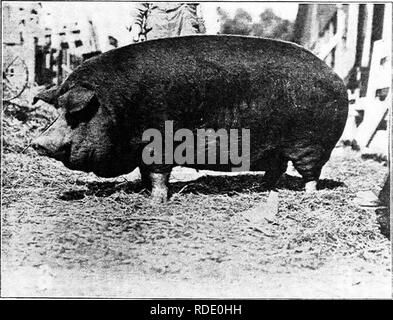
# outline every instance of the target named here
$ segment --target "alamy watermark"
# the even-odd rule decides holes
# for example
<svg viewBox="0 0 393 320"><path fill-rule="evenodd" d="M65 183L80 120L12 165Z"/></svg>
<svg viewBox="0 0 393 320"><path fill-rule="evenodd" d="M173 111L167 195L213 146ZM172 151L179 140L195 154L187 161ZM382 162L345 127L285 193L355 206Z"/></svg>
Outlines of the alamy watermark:
<svg viewBox="0 0 393 320"><path fill-rule="evenodd" d="M147 165L156 164L179 165L226 165L231 164L231 171L248 171L250 168L250 129L241 129L241 138L239 135L239 129L221 129L216 130L210 129L196 129L196 135L189 129L182 128L174 132L173 125L173 121L165 121L165 134L162 138L162 133L157 129L147 129L143 134L141 139L145 142L151 142L143 149L142 156L143 162ZM241 150L239 150L239 140L241 140ZM216 153L219 146L219 154ZM207 153L207 164L206 161L206 151ZM176 142L176 148L173 147Z"/></svg>

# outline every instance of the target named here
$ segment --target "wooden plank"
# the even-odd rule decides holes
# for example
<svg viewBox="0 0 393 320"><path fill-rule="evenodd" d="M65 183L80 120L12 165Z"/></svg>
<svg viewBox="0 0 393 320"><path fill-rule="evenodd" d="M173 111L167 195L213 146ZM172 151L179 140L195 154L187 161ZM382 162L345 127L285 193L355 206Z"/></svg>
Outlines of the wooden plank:
<svg viewBox="0 0 393 320"><path fill-rule="evenodd" d="M371 36L372 25L373 13L373 4L368 3L367 5L366 3L366 13L364 29L365 38L364 39L362 54L361 65L363 67L368 67L370 59Z"/></svg>
<svg viewBox="0 0 393 320"><path fill-rule="evenodd" d="M341 37L341 35L339 34L335 34L333 38L330 40L328 44L321 48L319 53L317 55L321 60L325 60L326 58L329 54L337 45Z"/></svg>
<svg viewBox="0 0 393 320"><path fill-rule="evenodd" d="M361 148L367 147L370 143L380 123L387 115L391 101L391 81L390 70L391 62L390 52L387 51L387 43L383 40L379 40L374 42L367 92L367 97L361 101L362 106L364 110L364 119L358 128L355 140ZM382 100L377 95L377 90L388 88L387 96Z"/></svg>
<svg viewBox="0 0 393 320"><path fill-rule="evenodd" d="M360 125L357 130L357 133L355 139L360 147L366 147L369 145L374 134L381 121L387 116L389 105L386 101L380 101L376 99L369 105L368 105L365 111L364 118L363 122ZM391 99L386 99L389 101Z"/></svg>
<svg viewBox="0 0 393 320"><path fill-rule="evenodd" d="M358 23L359 9L359 5L357 4L348 4L348 15L347 20L348 18L346 29L346 49L351 56L351 62L349 67L353 67L353 65L356 53L356 48L358 32L357 27Z"/></svg>
<svg viewBox="0 0 393 320"><path fill-rule="evenodd" d="M345 39L346 35L346 18L347 16L346 9L348 9L348 5L338 4L337 3L336 24L336 36L338 37L337 41L337 45L335 46L334 65L334 70L341 78L345 78L347 74L348 70L346 70L347 66L346 55Z"/></svg>
<svg viewBox="0 0 393 320"><path fill-rule="evenodd" d="M344 130L342 135L340 139L340 141L344 142L349 141L353 141L355 138L357 131L356 120L356 116L358 116L358 111L355 107L355 105L349 105L349 109L348 116Z"/></svg>
<svg viewBox="0 0 393 320"><path fill-rule="evenodd" d="M357 133L355 139L357 143L361 148L366 147L369 145L380 123L387 115L389 108L389 104L390 98L383 101L379 101L378 99L370 100L370 104L365 108L364 119L357 129Z"/></svg>
<svg viewBox="0 0 393 320"><path fill-rule="evenodd" d="M61 65L63 71L68 72L66 73L71 73L72 71L69 66L68 66L64 64Z"/></svg>

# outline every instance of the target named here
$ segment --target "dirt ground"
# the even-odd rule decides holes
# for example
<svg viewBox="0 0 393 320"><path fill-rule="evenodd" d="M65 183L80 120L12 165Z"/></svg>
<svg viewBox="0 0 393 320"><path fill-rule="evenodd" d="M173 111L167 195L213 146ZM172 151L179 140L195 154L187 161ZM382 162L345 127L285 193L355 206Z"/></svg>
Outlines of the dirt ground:
<svg viewBox="0 0 393 320"><path fill-rule="evenodd" d="M279 212L273 219L257 226L243 218L243 212L266 201L268 194L259 184L262 174L245 174L235 176L209 175L204 172L176 168L172 176L171 199L167 204L155 205L150 202L148 193L142 189L135 173L113 179L101 179L93 175L68 170L60 163L50 159L39 157L29 150L24 154L8 151L3 154L2 219L2 296L81 297L172 297L335 298L390 298L392 285L390 243L381 233L375 210L360 207L356 200L356 192L364 190L380 191L388 170L385 164L372 160L363 160L357 152L337 147L323 171L318 192L306 195L299 177L295 175L284 175L279 184Z"/></svg>

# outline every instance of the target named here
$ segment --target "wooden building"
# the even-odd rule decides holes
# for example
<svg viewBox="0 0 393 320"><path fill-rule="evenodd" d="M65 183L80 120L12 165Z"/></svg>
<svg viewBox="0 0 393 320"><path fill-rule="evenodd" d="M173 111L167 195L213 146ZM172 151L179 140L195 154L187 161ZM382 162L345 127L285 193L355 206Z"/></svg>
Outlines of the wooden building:
<svg viewBox="0 0 393 320"><path fill-rule="evenodd" d="M45 44L36 48L37 62L41 67L36 69L37 73L36 82L41 85L50 83L61 84L64 80L72 71L76 67L84 60L101 52L98 42L96 30L91 20L85 19L86 20L60 24L45 28Z"/></svg>
<svg viewBox="0 0 393 320"><path fill-rule="evenodd" d="M17 4L9 3L4 3L2 7L3 25L3 36L2 40L3 60L3 69L10 65L11 71L15 73L15 77L25 75L18 75L17 72L26 72L20 67L21 60L27 66L27 72L28 82L31 83L35 81L35 47L41 43L43 39L43 31L40 25L42 13L42 7L40 3L17 2Z"/></svg>
<svg viewBox="0 0 393 320"><path fill-rule="evenodd" d="M38 85L50 86L54 84L60 84L70 72L84 60L101 52L97 29L93 21L86 16L75 18L70 14L60 20L58 12L48 12L42 4L38 2L33 3L29 2L8 3L3 4L3 37L2 41L3 57L3 70L10 66L7 71L15 85L21 82L27 82L27 86ZM117 46L117 39L107 37L108 45L104 46L106 51Z"/></svg>

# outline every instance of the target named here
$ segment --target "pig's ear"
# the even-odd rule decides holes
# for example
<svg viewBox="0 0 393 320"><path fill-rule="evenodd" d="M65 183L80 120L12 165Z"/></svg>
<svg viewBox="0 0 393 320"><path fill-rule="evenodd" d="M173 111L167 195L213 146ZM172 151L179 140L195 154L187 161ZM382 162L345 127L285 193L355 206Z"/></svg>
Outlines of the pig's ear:
<svg viewBox="0 0 393 320"><path fill-rule="evenodd" d="M87 89L83 87L75 87L70 90L60 97L59 98L59 105L63 107L71 114L92 109L98 107L98 101L93 90Z"/></svg>
<svg viewBox="0 0 393 320"><path fill-rule="evenodd" d="M42 91L37 94L33 99L33 105L40 100L53 105L56 105L57 99L58 87L56 86L53 87Z"/></svg>

